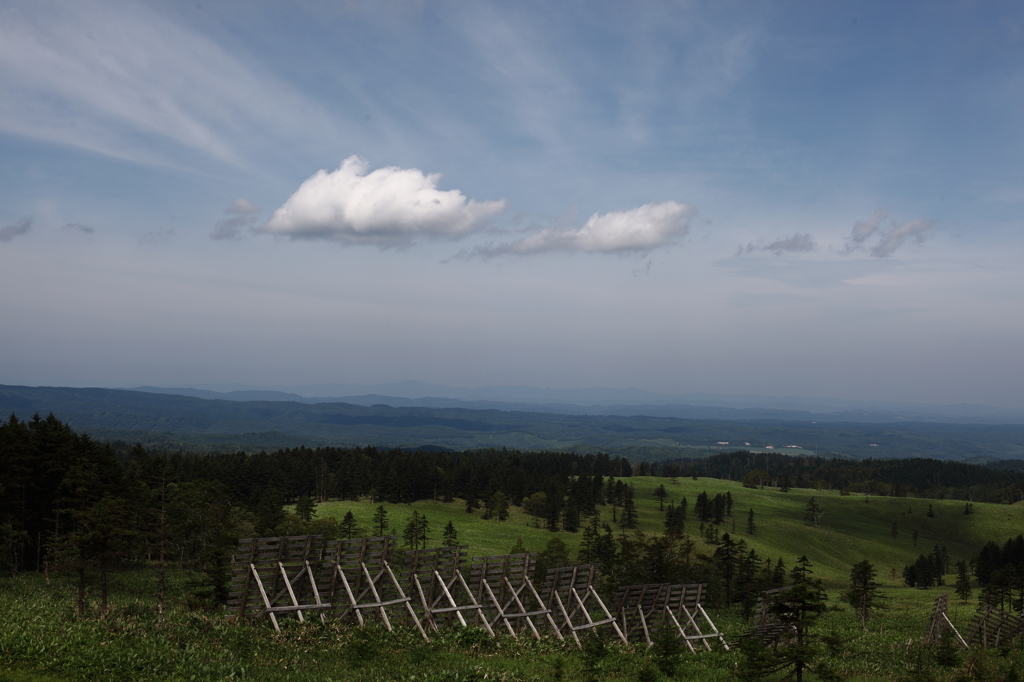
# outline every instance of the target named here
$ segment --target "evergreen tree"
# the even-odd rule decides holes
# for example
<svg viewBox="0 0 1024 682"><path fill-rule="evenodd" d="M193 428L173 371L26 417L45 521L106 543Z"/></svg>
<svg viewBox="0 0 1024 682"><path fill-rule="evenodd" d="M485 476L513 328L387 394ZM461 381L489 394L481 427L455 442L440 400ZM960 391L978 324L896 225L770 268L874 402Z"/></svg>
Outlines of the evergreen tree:
<svg viewBox="0 0 1024 682"><path fill-rule="evenodd" d="M454 546L458 545L458 535L453 523L449 520L444 529L442 535L442 546Z"/></svg>
<svg viewBox="0 0 1024 682"><path fill-rule="evenodd" d="M339 531L342 537L346 539L350 539L354 537L357 531L357 523L353 511L348 510L339 525Z"/></svg>
<svg viewBox="0 0 1024 682"><path fill-rule="evenodd" d="M966 562L962 560L957 562L957 576L955 593L960 597L962 601L967 602L971 595L972 589L970 579Z"/></svg>
<svg viewBox="0 0 1024 682"><path fill-rule="evenodd" d="M285 500L281 491L274 487L268 487L263 492L260 497L255 510L256 520L256 532L262 536L269 535L285 519L285 513L283 507Z"/></svg>
<svg viewBox="0 0 1024 682"><path fill-rule="evenodd" d="M725 600L728 605L732 603L734 585L739 551L737 545L732 539L728 532L721 536L721 543L715 551L713 556L718 568L718 573L724 582L725 592Z"/></svg>
<svg viewBox="0 0 1024 682"><path fill-rule="evenodd" d="M747 518L747 533L751 535L756 535L756 527L754 515L754 510L750 507Z"/></svg>
<svg viewBox="0 0 1024 682"><path fill-rule="evenodd" d="M694 508L695 516L703 523L708 523L713 519L714 513L712 502L706 491L702 491L697 497Z"/></svg>
<svg viewBox="0 0 1024 682"><path fill-rule="evenodd" d="M499 521L504 521L508 519L509 515L509 504L507 496L501 491L497 491L487 500L484 517L487 519L494 518Z"/></svg>
<svg viewBox="0 0 1024 682"><path fill-rule="evenodd" d="M607 574L611 571L617 560L617 550L611 526L607 524L603 524L603 532L596 540L591 560L602 565L602 571Z"/></svg>
<svg viewBox="0 0 1024 682"><path fill-rule="evenodd" d="M633 498L632 492L631 490L624 500L622 518L622 524L625 528L632 529L636 528L637 522L637 512L635 502Z"/></svg>
<svg viewBox="0 0 1024 682"><path fill-rule="evenodd" d="M779 556L772 573L771 582L773 587L782 587L786 579L785 566L783 559Z"/></svg>
<svg viewBox="0 0 1024 682"><path fill-rule="evenodd" d="M722 525L726 513L727 501L724 495L720 494L716 494L711 503L712 513L712 519L715 525Z"/></svg>
<svg viewBox="0 0 1024 682"><path fill-rule="evenodd" d="M594 562L596 558L595 555L596 544L599 537L599 516L595 514L587 525L583 529L578 558L579 564L588 564Z"/></svg>
<svg viewBox="0 0 1024 682"><path fill-rule="evenodd" d="M802 682L804 671L809 671L824 679L836 679L835 675L819 661L822 656L821 643L827 639L813 634L812 628L817 618L825 611L827 596L820 580L812 578L811 563L802 555L791 573L794 584L791 588L775 594L768 608L779 623L790 628L793 633L793 641L769 650L756 638L746 638L742 647L744 658L735 674L742 679L756 680L781 672L787 672L786 676L795 678L796 682Z"/></svg>
<svg viewBox="0 0 1024 682"><path fill-rule="evenodd" d="M309 495L304 495L299 497L295 506L295 513L305 522L309 523L316 514L317 503Z"/></svg>
<svg viewBox="0 0 1024 682"><path fill-rule="evenodd" d="M546 522L547 529L552 532L556 532L559 530L561 513L562 501L560 495L553 495L549 494L547 497Z"/></svg>
<svg viewBox="0 0 1024 682"><path fill-rule="evenodd" d="M655 489L654 494L659 500L659 511L664 511L664 501L668 494L665 485L661 484Z"/></svg>
<svg viewBox="0 0 1024 682"><path fill-rule="evenodd" d="M389 529L388 512L384 505L379 505L376 509L372 518L372 520L378 536L384 536Z"/></svg>
<svg viewBox="0 0 1024 682"><path fill-rule="evenodd" d="M570 561L566 545L559 537L553 537L548 540L544 550L538 553L537 560L535 578L541 583L543 583L548 569L555 568L568 565Z"/></svg>
<svg viewBox="0 0 1024 682"><path fill-rule="evenodd" d="M562 528L567 532L575 533L579 530L580 514L577 502L574 498L570 497L567 501L562 514Z"/></svg>
<svg viewBox="0 0 1024 682"><path fill-rule="evenodd" d="M819 527L820 525L821 518L824 512L813 496L812 495L807 504L805 514L805 518L809 523L815 527Z"/></svg>
<svg viewBox="0 0 1024 682"><path fill-rule="evenodd" d="M866 624L871 609L881 608L883 597L880 592L881 585L876 581L876 571L868 560L863 560L852 567L850 575L850 587L846 594L846 601L853 606L862 623L862 627L867 631Z"/></svg>
<svg viewBox="0 0 1024 682"><path fill-rule="evenodd" d="M652 648L657 668L667 677L672 679L675 675L677 666L683 652L683 646L676 634L675 626L670 621L666 612L662 613L661 623L655 634Z"/></svg>
<svg viewBox="0 0 1024 682"><path fill-rule="evenodd" d="M425 548L427 543L429 530L429 524L427 518L414 510L412 515L407 522L402 533L404 544L412 549Z"/></svg>

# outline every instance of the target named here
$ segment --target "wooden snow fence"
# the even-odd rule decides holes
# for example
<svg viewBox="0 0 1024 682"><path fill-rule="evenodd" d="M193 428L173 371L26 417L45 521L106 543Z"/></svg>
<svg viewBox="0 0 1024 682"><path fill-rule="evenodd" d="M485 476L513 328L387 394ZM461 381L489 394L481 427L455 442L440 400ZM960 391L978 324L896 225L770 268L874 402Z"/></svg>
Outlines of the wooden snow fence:
<svg viewBox="0 0 1024 682"><path fill-rule="evenodd" d="M553 618L551 609L545 604L530 578L537 554L517 554L496 556L474 557L469 570L469 584L478 602L485 606L483 611L492 629L502 623L515 639L524 627L528 628L534 637L539 640L541 636L534 618L544 619L559 639L563 637Z"/></svg>
<svg viewBox="0 0 1024 682"><path fill-rule="evenodd" d="M989 605L982 604L973 618L967 640L967 644L984 648L995 647L1011 643L1024 629L1024 622L1019 615L1001 610Z"/></svg>
<svg viewBox="0 0 1024 682"><path fill-rule="evenodd" d="M951 632L958 643L964 648L968 648L968 643L961 635L949 619L948 612L949 594L943 594L936 599L932 611L928 633L925 638L925 643L934 644L938 643L947 631Z"/></svg>
<svg viewBox="0 0 1024 682"><path fill-rule="evenodd" d="M411 594L416 594L419 598L420 617L428 626L437 632L439 622L446 623L456 622L463 627L468 627L469 623L464 616L463 612L473 612L471 616L473 622L480 624L493 638L494 632L484 612L484 608L473 593L461 572L461 568L467 545L405 551L403 558L403 581Z"/></svg>
<svg viewBox="0 0 1024 682"><path fill-rule="evenodd" d="M594 588L594 583L597 577L599 564L589 564L548 569L541 595L545 603L551 607L555 627L564 638L565 633L570 634L578 645L582 647L578 632L595 629L604 626L610 626L623 643L629 643L618 624L616 619L607 608Z"/></svg>
<svg viewBox="0 0 1024 682"><path fill-rule="evenodd" d="M361 627L366 623L366 615L376 614L389 632L393 630L392 619L397 617L415 625L425 639L429 639L412 604L413 597L406 592L390 563L399 557L396 535L329 541L326 545L320 565L318 585L320 590L333 605L332 614L340 618L354 618Z"/></svg>
<svg viewBox="0 0 1024 682"><path fill-rule="evenodd" d="M608 627L625 643L642 632L648 644L664 616L694 652L694 641L710 649L709 639L722 637L701 606L705 585L651 585L620 588L610 612L594 588L599 565L569 566L547 570L544 587L539 591L530 577L535 568L536 554L475 557L466 565L466 545L406 551L399 550L396 536L324 541L320 535L240 539L234 555L228 605L228 618L268 618L280 632L279 615L293 615L300 622L313 613L325 621L328 616L362 625L377 618L391 632L396 622L412 623L429 642L427 628L437 631L441 625L479 625L493 637L498 627L517 638L525 630L539 640L543 629L549 627L559 640L569 636L580 646L579 632ZM711 632L704 634L697 622L703 617Z"/></svg>
<svg viewBox="0 0 1024 682"><path fill-rule="evenodd" d="M790 590L793 586L788 586L762 591L759 596L754 611L754 627L740 636L740 640L749 637L757 637L764 645L774 647L794 634L795 630L793 625L780 622L776 614L771 611L771 606L775 604L783 593ZM733 646L738 645L739 641L733 642Z"/></svg>
<svg viewBox="0 0 1024 682"><path fill-rule="evenodd" d="M627 639L642 636L649 646L653 645L655 633L663 627L669 627L673 632L673 636L679 636L692 653L696 653L695 642L707 650L712 650L709 640L717 639L727 651L729 646L702 606L702 599L706 590L706 584L673 585L665 583L619 587L612 600L612 609L621 625L621 630ZM703 632L699 624L700 619L704 621L708 633Z"/></svg>
<svg viewBox="0 0 1024 682"><path fill-rule="evenodd" d="M316 570L322 547L322 535L243 539L239 541L234 557L228 601L228 616L241 618L268 616L276 630L280 631L277 614L293 614L300 622L304 621L304 612L317 611L324 620L324 611L332 608L331 604L321 599L316 577Z"/></svg>

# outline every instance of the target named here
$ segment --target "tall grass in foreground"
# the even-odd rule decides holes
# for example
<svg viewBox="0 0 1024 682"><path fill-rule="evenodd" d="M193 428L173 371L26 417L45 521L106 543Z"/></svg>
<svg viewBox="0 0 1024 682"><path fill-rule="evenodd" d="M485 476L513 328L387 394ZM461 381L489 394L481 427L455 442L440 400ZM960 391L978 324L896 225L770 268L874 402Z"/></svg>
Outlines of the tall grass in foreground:
<svg viewBox="0 0 1024 682"><path fill-rule="evenodd" d="M540 642L525 637L517 641L506 635L493 640L480 629L445 629L426 644L415 630L402 629L390 634L377 625L362 629L332 621L322 625L315 617L305 624L282 618L283 632L277 636L267 622L237 623L225 620L221 612L199 612L186 607L192 575L175 573L172 585L173 602L162 629L157 629L153 597L154 573L144 569L118 575L113 588L113 609L102 619L93 601L87 618L74 617L74 587L58 578L48 585L36 574L0 580L0 671L0 681L35 682L105 680L253 680L311 682L350 680L427 682L569 680L665 680L657 654L642 645L626 647L609 642L580 650L549 637ZM1024 673L1024 652L1019 648L982 652L958 652L950 667L939 666L933 649L922 646L932 602L941 590L886 589L890 607L870 620L866 632L850 607L842 605L833 591L829 609L814 627L816 631L834 635L840 643L838 651L828 656L829 665L844 678L859 680L1010 680L1015 670ZM717 651L682 654L674 660L674 680L731 680L740 653ZM749 627L734 611L711 611L711 616L730 641ZM951 616L956 624L965 626L975 606L952 602Z"/></svg>

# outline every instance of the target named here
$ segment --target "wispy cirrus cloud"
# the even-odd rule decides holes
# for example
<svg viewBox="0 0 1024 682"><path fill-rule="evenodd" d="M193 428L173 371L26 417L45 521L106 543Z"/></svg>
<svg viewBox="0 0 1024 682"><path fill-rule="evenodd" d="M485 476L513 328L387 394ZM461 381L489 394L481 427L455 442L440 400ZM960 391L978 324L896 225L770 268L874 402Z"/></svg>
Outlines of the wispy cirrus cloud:
<svg viewBox="0 0 1024 682"><path fill-rule="evenodd" d="M368 172L368 162L357 156L350 156L333 172L321 170L305 181L258 231L298 239L325 239L356 245L375 245L383 248L408 246L418 238L458 238L477 230L485 220L505 209L505 200L479 201L468 199L458 190L437 190L440 174L425 174L418 169L387 167Z"/></svg>
<svg viewBox="0 0 1024 682"><path fill-rule="evenodd" d="M691 218L695 211L690 206L673 201L646 205L623 211L593 214L582 227L575 229L563 229L547 228L516 241L502 244L481 246L463 255L467 257L477 256L492 257L508 254L515 255L526 255L556 251L614 253L645 252L677 242L688 233Z"/></svg>
<svg viewBox="0 0 1024 682"><path fill-rule="evenodd" d="M245 63L244 55L233 54L206 36L170 19L156 7L136 4L118 5L83 0L52 7L47 3L29 3L0 12L0 130L85 149L121 159L158 164L177 164L183 152L240 166L253 139L308 136L309 122L329 137L333 128L321 109L280 80Z"/></svg>
<svg viewBox="0 0 1024 682"><path fill-rule="evenodd" d="M31 229L33 221L32 217L26 217L13 224L0 228L0 241L4 242L8 242L21 235L25 234Z"/></svg>

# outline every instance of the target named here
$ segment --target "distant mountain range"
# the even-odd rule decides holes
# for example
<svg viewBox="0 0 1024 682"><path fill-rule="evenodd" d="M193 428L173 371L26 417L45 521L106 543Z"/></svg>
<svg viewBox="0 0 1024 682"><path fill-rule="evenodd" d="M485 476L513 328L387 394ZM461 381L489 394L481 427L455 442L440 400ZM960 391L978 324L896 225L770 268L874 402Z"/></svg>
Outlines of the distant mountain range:
<svg viewBox="0 0 1024 682"><path fill-rule="evenodd" d="M350 445L407 448L442 448L456 450L491 447L530 450L601 451L649 461L695 457L742 449L780 452L792 455L821 453L857 459L923 457L981 462L1024 458L1024 424L967 424L947 422L855 422L828 418L810 419L803 413L767 409L676 406L621 406L633 414L585 414L545 411L532 404L519 404L519 409L498 408L486 401L463 401L481 410L458 406L424 407L422 401L455 401L451 398L402 398L417 405L387 405L385 396L365 395L358 397L371 405L358 405L355 398L340 402L295 394L247 389L221 393L199 388L192 397L169 392L193 389L120 390L116 389L0 386L0 415L16 414L23 419L50 413L96 439L143 443L155 447L198 451L253 450L303 446ZM660 408L667 412L686 409L703 416L687 418L665 414L637 414Z"/></svg>
<svg viewBox="0 0 1024 682"><path fill-rule="evenodd" d="M971 404L945 405L875 401L855 401L793 397L735 396L698 393L668 395L633 389L547 389L525 386L488 387L467 389L410 381L372 385L350 384L294 385L274 389L233 385L218 385L202 387L136 387L130 390L236 401L268 400L308 403L337 402L368 406L382 404L394 407L413 407L487 409L581 415L656 416L689 419L715 419L738 420L763 419L872 423L926 422L1008 424L1024 424L1024 410Z"/></svg>

